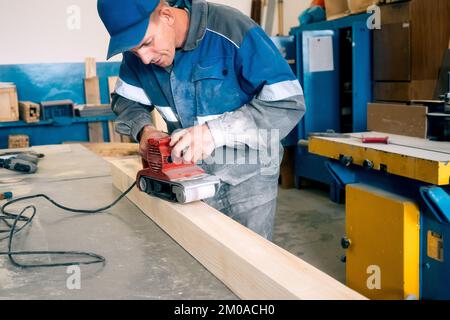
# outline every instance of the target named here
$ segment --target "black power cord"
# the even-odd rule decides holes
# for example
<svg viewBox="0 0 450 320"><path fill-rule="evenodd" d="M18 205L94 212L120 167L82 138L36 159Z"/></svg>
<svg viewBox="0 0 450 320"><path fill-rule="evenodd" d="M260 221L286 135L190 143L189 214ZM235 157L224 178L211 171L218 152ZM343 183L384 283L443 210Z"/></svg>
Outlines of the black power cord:
<svg viewBox="0 0 450 320"><path fill-rule="evenodd" d="M69 208L58 203L43 193L31 196L27 196L11 200L4 204L0 210L0 221L3 221L8 229L0 230L0 234L9 234L0 239L0 241L8 240L7 252L0 252L0 255L6 255L14 266L21 268L59 267L77 265L87 265L92 264L103 263L107 260L102 256L94 253L75 251L12 251L14 236L32 222L37 212L35 205L29 205L24 208L18 213L9 212L5 209L15 203L37 198L44 198L55 206L66 211L81 214L95 214L107 210L114 206L128 194L134 187L135 187L136 181L112 203L102 208L91 210ZM26 264L18 262L13 258L16 256L30 256L28 255L39 256L43 255L64 256L78 256L91 259L86 261L73 261L61 263L35 264ZM23 216L28 211L32 211L30 216ZM24 223L19 227L18 223Z"/></svg>

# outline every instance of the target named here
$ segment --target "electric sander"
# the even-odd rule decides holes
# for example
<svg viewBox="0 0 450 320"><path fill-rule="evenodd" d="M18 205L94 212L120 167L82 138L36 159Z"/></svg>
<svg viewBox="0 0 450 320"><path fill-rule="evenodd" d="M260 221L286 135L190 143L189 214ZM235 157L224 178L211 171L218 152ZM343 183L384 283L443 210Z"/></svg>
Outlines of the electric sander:
<svg viewBox="0 0 450 320"><path fill-rule="evenodd" d="M149 139L146 157L143 161L144 169L138 172L137 177L137 183L138 187L141 191L168 201L182 203L188 203L213 197L216 193L220 185L220 179L215 176L207 174L203 169L194 164L188 163L183 163L179 164L172 161L171 155L172 149L169 144L170 142L170 137L159 139Z"/></svg>

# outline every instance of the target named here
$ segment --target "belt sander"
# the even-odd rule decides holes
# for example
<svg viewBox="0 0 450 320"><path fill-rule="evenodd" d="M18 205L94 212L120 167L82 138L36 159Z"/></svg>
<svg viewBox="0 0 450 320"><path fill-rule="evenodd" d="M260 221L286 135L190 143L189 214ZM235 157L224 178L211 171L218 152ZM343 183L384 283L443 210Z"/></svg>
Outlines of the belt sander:
<svg viewBox="0 0 450 320"><path fill-rule="evenodd" d="M215 176L207 174L203 169L194 164L188 163L183 163L179 164L172 161L171 155L172 149L169 145L170 141L170 136L162 139L149 139L146 157L143 161L143 165L144 169L138 172L137 177L137 183L138 187L141 191L168 201L182 203L187 203L210 198L214 196L220 184L220 180Z"/></svg>

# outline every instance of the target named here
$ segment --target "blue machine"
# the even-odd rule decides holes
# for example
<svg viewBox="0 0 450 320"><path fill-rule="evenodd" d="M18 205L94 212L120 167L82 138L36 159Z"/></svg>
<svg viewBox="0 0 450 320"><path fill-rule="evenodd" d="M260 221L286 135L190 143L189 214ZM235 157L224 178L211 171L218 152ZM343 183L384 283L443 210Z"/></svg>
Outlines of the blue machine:
<svg viewBox="0 0 450 320"><path fill-rule="evenodd" d="M307 111L304 118L298 128L298 139L307 139L310 132L323 132L331 129L337 132L355 132L366 131L367 123L367 103L372 100L372 52L372 32L367 27L366 22L369 15L361 14L330 21L314 23L293 28L290 33L296 38L296 45L297 75L303 87L306 101ZM296 180L299 186L302 178L313 180L332 185L332 193L336 194L331 177L325 168L326 158L310 154L305 148L298 148L296 159ZM323 51L319 51L321 56L315 54L314 40L331 39L332 51L330 55L333 61L333 67L321 71L311 64L317 65L317 61L311 61L311 59L324 58Z"/></svg>
<svg viewBox="0 0 450 320"><path fill-rule="evenodd" d="M55 64L32 64L10 65L0 65L0 82L11 82L15 83L20 101L31 101L36 102L69 99L78 104L85 103L83 78L85 70L84 63L59 63ZM12 134L24 134L30 136L30 145L58 144L67 141L89 141L88 122L103 122L104 141L109 141L108 121L115 120L114 116L80 118L76 117L41 121L37 123L26 123L22 121L12 122L0 122L0 148L7 148L8 136ZM97 63L97 75L100 81L101 103L109 103L107 83L107 77L119 75L120 62L112 63Z"/></svg>

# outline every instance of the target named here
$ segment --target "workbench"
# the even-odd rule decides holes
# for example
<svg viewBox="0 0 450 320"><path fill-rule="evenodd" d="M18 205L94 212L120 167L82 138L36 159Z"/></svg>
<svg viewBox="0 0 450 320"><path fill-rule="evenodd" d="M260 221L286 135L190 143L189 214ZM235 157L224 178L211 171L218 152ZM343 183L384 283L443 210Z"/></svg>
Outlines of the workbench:
<svg viewBox="0 0 450 320"><path fill-rule="evenodd" d="M11 265L6 256L0 256L0 299L237 299L234 294L127 199L124 199L114 207L103 213L85 216L64 212L41 200L29 200L36 205L38 212L32 224L15 237L14 250L75 250L93 252L106 257L106 264L81 266L81 290L69 290L66 283L69 276L65 267L46 269L18 269ZM97 208L110 203L120 195L119 191L113 187L109 163L78 144L35 147L30 149L44 153L46 157L39 163L39 171L31 176L0 169L0 192L12 191L15 197L43 193L65 205L78 208ZM6 251L6 241L0 243L0 251ZM17 204L17 208L22 208L24 204Z"/></svg>
<svg viewBox="0 0 450 320"><path fill-rule="evenodd" d="M450 299L450 251L447 243L450 236L450 143L375 132L366 132L330 137L311 137L309 143L309 152L329 159L326 166L339 189L345 189L346 211L346 234L341 243L346 252L346 265L347 285L357 291L372 299L408 299L412 298L433 299ZM371 144L362 142L361 137L389 137L389 144ZM368 285L375 274L379 275L379 281Z"/></svg>

